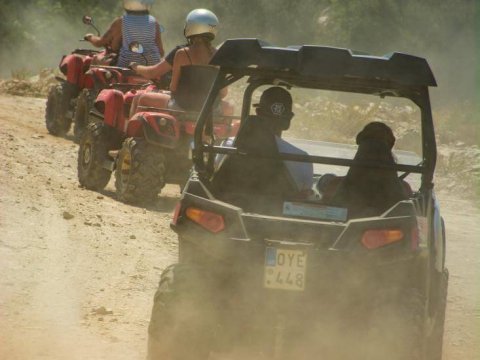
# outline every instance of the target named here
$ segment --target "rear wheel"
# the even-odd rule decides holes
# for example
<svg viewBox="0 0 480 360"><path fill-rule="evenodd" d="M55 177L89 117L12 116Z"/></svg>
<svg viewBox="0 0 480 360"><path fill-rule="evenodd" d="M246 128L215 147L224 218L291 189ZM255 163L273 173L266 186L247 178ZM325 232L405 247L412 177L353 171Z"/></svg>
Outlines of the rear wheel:
<svg viewBox="0 0 480 360"><path fill-rule="evenodd" d="M208 358L212 346L215 329L214 305L205 281L199 268L189 265L176 264L169 267L162 273L158 289L155 295L148 332L148 360L174 359L179 360L203 360Z"/></svg>
<svg viewBox="0 0 480 360"><path fill-rule="evenodd" d="M426 302L424 297L415 288L403 291L397 291L387 294L381 294L377 297L375 306L372 310L370 317L366 335L367 345L365 349L367 352L363 358L371 360L389 359L394 360L425 360L426 331Z"/></svg>
<svg viewBox="0 0 480 360"><path fill-rule="evenodd" d="M78 164L77 168L79 181L81 185L89 189L96 190L100 190L104 188L110 180L111 172L103 167L105 160L111 160L108 154L108 139L105 127L103 123L91 123L88 126L80 142L78 157Z"/></svg>
<svg viewBox="0 0 480 360"><path fill-rule="evenodd" d="M89 113L93 106L94 100L94 95L92 91L88 89L83 89L79 95L77 99L74 115L74 129L73 129L75 141L79 143L86 128L90 122L90 118Z"/></svg>
<svg viewBox="0 0 480 360"><path fill-rule="evenodd" d="M427 347L428 360L442 360L444 328L448 286L448 271L444 270L443 272L436 275L440 278L438 282L439 289L437 293L439 298L436 304L436 311L432 322L433 324L428 338Z"/></svg>
<svg viewBox="0 0 480 360"><path fill-rule="evenodd" d="M70 129L72 120L69 116L69 112L71 107L70 103L73 97L73 91L70 84L64 82L51 88L48 95L46 106L46 112L45 116L46 126L49 133L56 136L64 136Z"/></svg>
<svg viewBox="0 0 480 360"><path fill-rule="evenodd" d="M162 149L156 146L149 145L144 139L127 138L124 142L122 147L118 155L115 175L116 179L115 184L118 197L121 201L130 203L135 202L142 202L154 199L165 185L165 157Z"/></svg>

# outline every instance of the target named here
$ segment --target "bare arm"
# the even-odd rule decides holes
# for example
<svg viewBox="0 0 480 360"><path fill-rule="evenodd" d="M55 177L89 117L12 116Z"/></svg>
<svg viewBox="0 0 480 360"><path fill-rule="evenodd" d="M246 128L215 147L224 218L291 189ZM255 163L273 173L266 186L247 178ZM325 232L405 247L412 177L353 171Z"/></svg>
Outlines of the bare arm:
<svg viewBox="0 0 480 360"><path fill-rule="evenodd" d="M157 21L156 26L156 43L160 53L160 56L163 58L165 54L164 47L163 49L163 44L160 30L160 26Z"/></svg>
<svg viewBox="0 0 480 360"><path fill-rule="evenodd" d="M136 73L148 79L157 79L171 70L172 67L167 61L163 60L160 63L150 66L139 65L133 62L130 66Z"/></svg>
<svg viewBox="0 0 480 360"><path fill-rule="evenodd" d="M219 93L220 94L220 98L222 99L226 97L228 93L228 87L225 87L221 89Z"/></svg>
<svg viewBox="0 0 480 360"><path fill-rule="evenodd" d="M85 39L90 42L96 47L111 47L115 50L119 50L117 48L121 38L121 29L122 23L121 18L116 18L112 23L108 29L103 36L99 37L92 34L86 34Z"/></svg>

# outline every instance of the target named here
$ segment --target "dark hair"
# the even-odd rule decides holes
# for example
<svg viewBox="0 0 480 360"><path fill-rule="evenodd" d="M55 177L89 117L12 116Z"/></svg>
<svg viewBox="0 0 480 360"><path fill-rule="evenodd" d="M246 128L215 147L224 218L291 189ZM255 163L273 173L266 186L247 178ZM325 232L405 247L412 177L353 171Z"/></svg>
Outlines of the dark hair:
<svg viewBox="0 0 480 360"><path fill-rule="evenodd" d="M374 121L369 123L357 134L356 139L356 143L359 145L366 141L373 140L382 141L391 149L393 148L395 141L395 137L391 128L387 125L381 122Z"/></svg>
<svg viewBox="0 0 480 360"><path fill-rule="evenodd" d="M333 203L339 206L346 206L349 210L349 217L374 216L379 215L399 201L408 198L397 174L396 170L373 167L359 166L351 166L349 170L339 186L332 200ZM391 138L388 143L385 139L372 136L364 136L369 132L365 132L360 137L359 145L354 160L375 164L386 165L393 165L395 162L391 149Z"/></svg>

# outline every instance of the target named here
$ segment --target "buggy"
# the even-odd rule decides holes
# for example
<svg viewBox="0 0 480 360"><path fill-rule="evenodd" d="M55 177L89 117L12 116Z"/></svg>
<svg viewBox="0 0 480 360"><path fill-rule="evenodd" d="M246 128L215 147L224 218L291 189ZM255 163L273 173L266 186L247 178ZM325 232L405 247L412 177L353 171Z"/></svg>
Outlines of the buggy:
<svg viewBox="0 0 480 360"><path fill-rule="evenodd" d="M437 84L426 59L400 53L378 56L361 54L345 49L317 46L274 47L255 39L226 40L210 62L218 67L217 76L197 121L193 153L194 169L176 206L171 227L178 234L179 248L178 263L169 266L162 274L154 300L149 329L148 359L208 359L211 354L246 349L251 352L248 358L275 359L392 359L441 360L448 273L445 267L445 229L433 188L436 148L428 88ZM307 151L308 155L262 150L269 142L252 136L242 140L250 145L241 149L239 140L252 124L251 105L257 89L273 85L298 90L326 91L378 99L401 100L415 106L418 116L419 156L413 151L396 151L397 162L389 164L358 159L353 145L307 139L290 141ZM369 211L352 213L348 203L332 203L327 193L332 178L344 180L346 171L353 168L393 171L403 185L408 179L411 190L406 197L376 212ZM240 128L232 146L222 146L205 140L204 134L212 134L212 106L220 89L246 78ZM286 190L290 181L284 165L288 161L311 163L314 168L313 197L297 198ZM336 112L338 119L331 123L345 130L353 119L340 119L342 113ZM291 121L300 123L299 134L305 125L299 115ZM310 121L324 135L328 129Z"/></svg>

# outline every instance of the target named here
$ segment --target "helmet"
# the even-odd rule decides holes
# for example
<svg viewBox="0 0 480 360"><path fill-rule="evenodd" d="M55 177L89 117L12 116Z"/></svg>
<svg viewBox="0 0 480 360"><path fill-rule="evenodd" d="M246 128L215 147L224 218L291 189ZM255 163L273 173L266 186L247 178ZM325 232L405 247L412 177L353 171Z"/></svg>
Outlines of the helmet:
<svg viewBox="0 0 480 360"><path fill-rule="evenodd" d="M197 35L206 35L212 40L214 39L217 32L217 26L219 23L217 16L209 10L205 9L195 9L190 12L187 16L184 30L184 34L186 38Z"/></svg>
<svg viewBox="0 0 480 360"><path fill-rule="evenodd" d="M154 0L123 0L123 6L125 10L130 11L149 11L154 2Z"/></svg>

